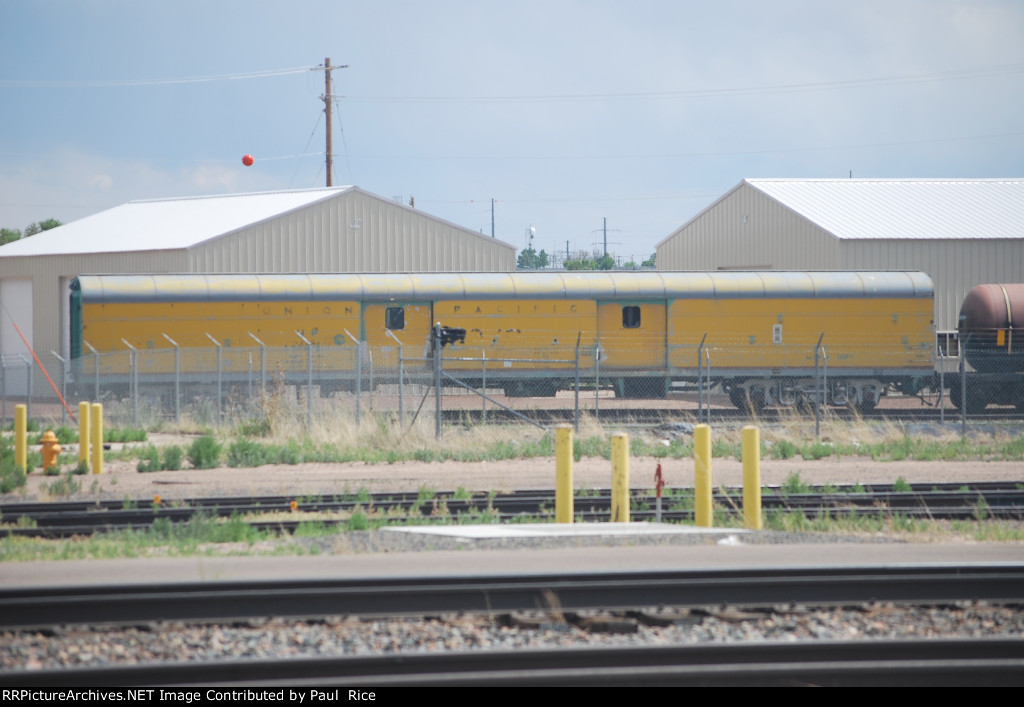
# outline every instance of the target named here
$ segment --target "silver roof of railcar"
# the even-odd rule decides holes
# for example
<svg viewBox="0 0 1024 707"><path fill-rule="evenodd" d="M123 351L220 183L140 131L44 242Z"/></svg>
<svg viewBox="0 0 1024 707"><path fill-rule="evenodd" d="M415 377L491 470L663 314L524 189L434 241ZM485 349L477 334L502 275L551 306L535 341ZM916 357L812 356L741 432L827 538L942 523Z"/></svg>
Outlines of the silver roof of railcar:
<svg viewBox="0 0 1024 707"><path fill-rule="evenodd" d="M859 298L934 297L933 281L925 273L880 271L858 272L796 272L774 271L744 272L629 272L612 272L364 274L239 274L83 275L77 279L84 303L218 301L430 301L452 299L584 299L637 300L855 297Z"/></svg>

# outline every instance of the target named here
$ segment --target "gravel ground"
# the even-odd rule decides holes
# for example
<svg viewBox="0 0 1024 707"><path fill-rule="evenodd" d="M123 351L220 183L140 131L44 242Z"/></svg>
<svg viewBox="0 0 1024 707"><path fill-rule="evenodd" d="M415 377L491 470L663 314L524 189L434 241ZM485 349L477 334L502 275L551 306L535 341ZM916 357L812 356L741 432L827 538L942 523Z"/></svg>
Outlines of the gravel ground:
<svg viewBox="0 0 1024 707"><path fill-rule="evenodd" d="M0 671L162 662L343 656L440 651L497 650L593 645L650 645L766 641L845 640L946 637L1024 637L1024 613L1017 608L974 604L953 608L910 608L887 606L833 610L803 609L774 613L734 611L682 612L671 625L660 627L638 624L633 632L607 633L588 631L554 619L543 621L533 629L484 617L461 617L450 620L361 620L336 618L310 624L274 620L258 626L189 626L172 624L123 630L70 630L56 637L32 633L1 634Z"/></svg>
<svg viewBox="0 0 1024 707"><path fill-rule="evenodd" d="M0 670L33 670L58 667L165 661L347 655L417 651L538 648L583 644L662 644L764 640L786 641L951 636L985 636L1024 637L1024 613L1017 607L967 605L950 608L915 608L884 606L854 609L796 610L772 614L725 611L686 613L669 627L638 625L634 633L596 633L553 621L536 628L502 625L488 617L465 617L448 621L424 620L361 621L342 617L314 623L272 621L256 626L207 626L163 625L146 629L73 629L52 636L29 632L0 634ZM296 495L415 490L423 486L436 490L499 491L554 487L554 460L530 459L479 463L316 464L242 469L193 470L139 474L133 462L107 462L104 475L77 477L81 488L71 499L176 498L237 495ZM1024 481L1024 467L1018 462L874 462L868 458L763 460L762 483L781 484L793 472L808 484L892 483L899 477L911 483L994 480ZM669 487L693 486L693 461L644 458L630 460L632 487L651 487L655 466L661 461ZM374 533L350 534L343 539L317 538L302 541L331 553L397 551ZM610 462L587 458L575 464L575 487L606 488L610 486ZM53 499L48 489L54 478L32 474L23 493L6 495L0 503ZM740 462L715 459L713 471L714 485L742 484ZM440 549L443 540L402 539L400 550ZM808 536L762 534L759 542L808 542ZM520 543L497 542L473 545L482 549L522 547Z"/></svg>
<svg viewBox="0 0 1024 707"><path fill-rule="evenodd" d="M460 487L476 492L555 488L555 464L553 459L514 459L505 461L425 463L417 462L371 465L363 463L272 465L253 468L228 468L137 473L135 461L107 461L102 475L74 476L80 490L72 494L59 496L49 491L57 477L42 476L38 471L29 476L25 489L0 497L0 511L4 503L56 500L147 499L160 494L167 503L177 499L216 496L351 494L363 488L371 492L417 491L421 486L437 491L454 491ZM1024 466L1019 462L974 461L962 462L915 461L875 462L865 457L830 457L815 461L798 458L784 460L762 459L761 472L763 484L780 485L794 472L808 484L893 484L899 477L911 483L987 481L1024 481ZM630 481L633 488L653 488L655 468L661 463L667 487L693 487L693 460L671 460L639 457L630 459ZM575 488L610 488L612 466L608 460L587 458L573 464ZM713 485L742 486L742 465L735 459L714 459L712 471Z"/></svg>

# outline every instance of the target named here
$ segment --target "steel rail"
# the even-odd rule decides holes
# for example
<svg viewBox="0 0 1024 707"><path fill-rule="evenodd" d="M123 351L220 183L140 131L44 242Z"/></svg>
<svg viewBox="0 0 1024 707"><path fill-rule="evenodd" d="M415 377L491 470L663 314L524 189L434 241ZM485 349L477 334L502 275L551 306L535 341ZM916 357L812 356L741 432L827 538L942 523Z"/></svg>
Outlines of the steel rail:
<svg viewBox="0 0 1024 707"><path fill-rule="evenodd" d="M256 516L246 522L261 529L292 530L302 522L317 522L327 525L344 524L345 517L310 518L309 513L342 514L360 508L384 511L405 510L415 517L415 512L443 505L451 516L488 509L500 523L528 513L542 519L553 515L554 496L550 490L533 490L499 495L479 494L474 498L455 498L453 493L438 493L428 500L415 493L379 493L358 498L321 497L301 499L302 517L263 519L261 514L289 514L292 497L185 499L158 506L139 501L8 504L0 505L4 518L21 520L22 526L8 526L0 532L25 537L66 537L121 530L148 529L158 519L180 524L200 515L227 517L234 515ZM847 493L783 493L779 487L765 487L761 507L766 511L800 512L809 517L855 512L886 513L933 519L989 518L1018 519L1024 516L1024 491L1017 483L985 482L970 484L932 484L929 491L895 491L892 486L879 486ZM602 490L593 495L580 495L575 498L577 513L587 520L605 520L610 506L610 492ZM737 513L742 509L742 494L739 488L727 488L716 493L719 504ZM672 507L680 501L679 497L665 497L664 521L692 521L692 511ZM648 507L654 499L642 492L633 494L633 513L638 521L653 519L654 514Z"/></svg>
<svg viewBox="0 0 1024 707"><path fill-rule="evenodd" d="M1024 639L915 639L897 640L766 642L605 648L585 647L512 651L488 650L265 660L160 663L0 673L0 683L9 688L45 686L49 688L160 685L276 687L358 687L385 688L420 686L769 686L1007 686L1024 684Z"/></svg>
<svg viewBox="0 0 1024 707"><path fill-rule="evenodd" d="M963 601L1021 602L1024 598L1024 563L992 564L733 569L509 575L208 582L0 588L0 628L11 630L67 624L146 624L162 621L236 621L258 616L292 617L422 615L456 612L504 613L529 610L571 611L659 606L694 606L803 604L826 605L895 602L938 604Z"/></svg>

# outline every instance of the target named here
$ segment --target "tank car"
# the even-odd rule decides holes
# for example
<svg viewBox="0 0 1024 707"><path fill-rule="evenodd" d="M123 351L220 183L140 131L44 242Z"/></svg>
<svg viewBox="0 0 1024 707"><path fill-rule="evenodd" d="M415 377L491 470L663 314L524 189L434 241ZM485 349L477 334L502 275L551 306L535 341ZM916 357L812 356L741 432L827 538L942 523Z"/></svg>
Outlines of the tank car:
<svg viewBox="0 0 1024 707"><path fill-rule="evenodd" d="M976 371L993 372L1024 372L1024 294L1024 284L982 284L973 288L964 299L959 315L958 326L959 339L967 361Z"/></svg>
<svg viewBox="0 0 1024 707"><path fill-rule="evenodd" d="M973 288L966 296L961 307L958 324L958 336L963 355L970 368L963 383L954 379L950 384L950 400L957 408L963 406L965 394L968 412L979 412L990 404L1014 405L1024 412L1024 309L1024 284L982 284Z"/></svg>

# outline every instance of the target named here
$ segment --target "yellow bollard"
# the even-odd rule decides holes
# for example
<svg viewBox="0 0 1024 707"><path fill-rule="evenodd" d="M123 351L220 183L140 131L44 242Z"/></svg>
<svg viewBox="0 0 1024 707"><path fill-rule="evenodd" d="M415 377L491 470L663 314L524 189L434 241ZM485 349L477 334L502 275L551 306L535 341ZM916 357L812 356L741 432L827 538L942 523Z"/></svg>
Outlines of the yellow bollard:
<svg viewBox="0 0 1024 707"><path fill-rule="evenodd" d="M78 456L80 468L88 468L89 464L89 440L90 442L89 432L90 404L87 402L79 402L79 454Z"/></svg>
<svg viewBox="0 0 1024 707"><path fill-rule="evenodd" d="M611 443L612 476L611 511L611 522L630 522L629 473L629 439L626 433L617 433L612 436Z"/></svg>
<svg viewBox="0 0 1024 707"><path fill-rule="evenodd" d="M742 430L743 499L744 528L762 530L760 458L759 429L755 426L745 426Z"/></svg>
<svg viewBox="0 0 1024 707"><path fill-rule="evenodd" d="M92 474L103 474L103 423L102 416L103 412L101 403L93 403L91 409L91 422L92 464Z"/></svg>
<svg viewBox="0 0 1024 707"><path fill-rule="evenodd" d="M556 523L572 523L574 511L573 482L573 428L569 425L559 425L556 429L555 449L556 453Z"/></svg>
<svg viewBox="0 0 1024 707"><path fill-rule="evenodd" d="M27 472L27 407L23 404L18 404L15 408L15 467Z"/></svg>
<svg viewBox="0 0 1024 707"><path fill-rule="evenodd" d="M711 460L711 427L706 424L699 424L694 429L695 492L695 525L701 527L712 527L713 518L712 505Z"/></svg>

